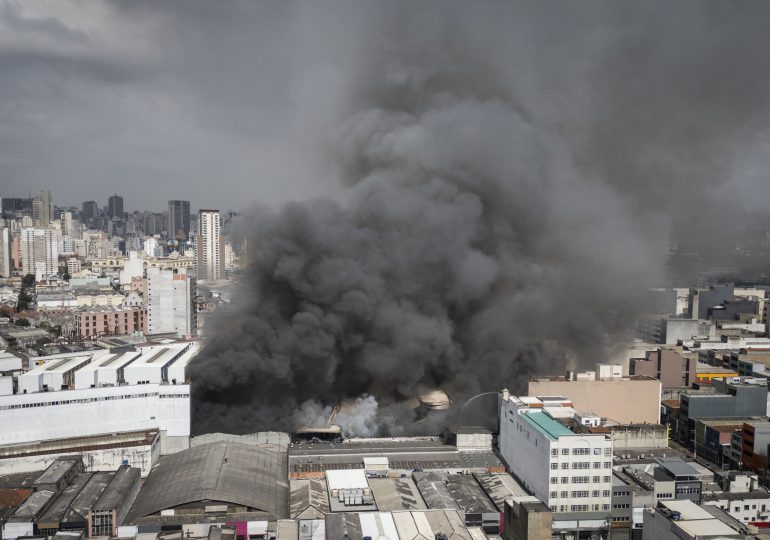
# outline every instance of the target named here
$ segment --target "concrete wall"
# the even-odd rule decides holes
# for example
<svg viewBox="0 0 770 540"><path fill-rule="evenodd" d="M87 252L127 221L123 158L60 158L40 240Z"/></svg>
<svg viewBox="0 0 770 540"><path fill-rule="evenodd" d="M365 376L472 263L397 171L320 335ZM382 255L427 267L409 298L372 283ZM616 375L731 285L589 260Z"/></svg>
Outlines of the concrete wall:
<svg viewBox="0 0 770 540"><path fill-rule="evenodd" d="M614 450L649 449L667 448L668 444L666 430L662 425L659 429L651 429L651 427L640 426L621 429L613 429L611 432Z"/></svg>
<svg viewBox="0 0 770 540"><path fill-rule="evenodd" d="M135 446L124 448L115 448L86 451L78 451L77 453L82 455L86 471L90 472L99 471L112 471L121 466L123 459L128 459L130 466L140 468L142 477L148 476L153 465L158 461L160 444L150 445ZM44 470L58 457L72 454L72 450L42 455L13 457L0 459L0 475L29 472Z"/></svg>
<svg viewBox="0 0 770 540"><path fill-rule="evenodd" d="M654 379L646 378L644 379L634 379L599 381L552 381L546 380L530 381L527 395L538 396L563 396L571 400L578 411L590 411L622 424L641 423L659 423L661 383Z"/></svg>

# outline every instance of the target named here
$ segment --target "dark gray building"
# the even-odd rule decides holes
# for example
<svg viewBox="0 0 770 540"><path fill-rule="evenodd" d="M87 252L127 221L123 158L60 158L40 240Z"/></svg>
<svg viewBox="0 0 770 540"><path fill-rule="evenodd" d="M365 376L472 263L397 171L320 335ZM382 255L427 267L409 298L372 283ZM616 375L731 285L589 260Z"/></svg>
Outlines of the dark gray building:
<svg viewBox="0 0 770 540"><path fill-rule="evenodd" d="M141 488L141 472L139 468L122 466L114 475L89 512L89 521L91 525L91 536L104 536L117 537L117 526L122 525Z"/></svg>
<svg viewBox="0 0 770 540"><path fill-rule="evenodd" d="M122 196L116 194L109 197L108 202L108 217L115 219L123 219L124 213L123 200Z"/></svg>
<svg viewBox="0 0 770 540"><path fill-rule="evenodd" d="M99 210L96 201L86 201L82 203L81 215L80 216L81 222L86 223L90 223L98 217Z"/></svg>
<svg viewBox="0 0 770 540"><path fill-rule="evenodd" d="M734 300L734 285L731 283L726 284L712 285L707 288L690 289L689 304L689 313L692 319L707 319L709 314L710 309L721 305L730 300Z"/></svg>
<svg viewBox="0 0 770 540"><path fill-rule="evenodd" d="M680 417L678 438L683 442L690 445L694 439L695 429L695 420L707 418L712 419L720 419L754 417L765 417L767 408L768 390L766 386L755 385L742 383L734 384L715 379L712 386L719 392L715 394L682 394L680 400Z"/></svg>
<svg viewBox="0 0 770 540"><path fill-rule="evenodd" d="M168 203L168 216L167 231L169 238L174 238L179 241L188 240L190 231L190 202L182 200L170 200Z"/></svg>

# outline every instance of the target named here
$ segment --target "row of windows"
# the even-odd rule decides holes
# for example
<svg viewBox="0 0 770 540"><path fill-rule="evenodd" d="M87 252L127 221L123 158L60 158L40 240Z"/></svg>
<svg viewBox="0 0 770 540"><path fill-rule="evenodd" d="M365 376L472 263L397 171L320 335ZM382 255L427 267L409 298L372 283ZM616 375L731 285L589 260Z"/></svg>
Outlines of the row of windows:
<svg viewBox="0 0 770 540"><path fill-rule="evenodd" d="M598 483L602 481L606 483L611 481L611 476L605 476L601 477L597 476L593 476L592 481L594 483ZM572 477L572 483L588 483L588 476L581 476L577 477ZM565 476L561 478L561 483L566 484L570 483L570 477ZM551 484L559 484L559 477L552 477L550 481Z"/></svg>
<svg viewBox="0 0 770 540"><path fill-rule="evenodd" d="M9 410L50 406L56 406L69 404L88 403L103 401L138 398L157 397L160 399L177 398L189 398L189 394L169 394L146 393L140 394L121 395L79 399L51 401L47 402L39 402L0 406L0 410Z"/></svg>
<svg viewBox="0 0 770 540"><path fill-rule="evenodd" d="M590 496L593 497L608 496L606 490L602 496L599 490L592 490L589 496L589 491L582 490L584 491L572 491L571 493L567 491L560 491L562 492L552 491L550 493L550 498L566 498L570 497L577 498L586 498Z"/></svg>
<svg viewBox="0 0 770 540"><path fill-rule="evenodd" d="M569 456L570 454L575 455L591 455L593 452L593 455L603 455L607 456L611 455L611 448L604 448L602 453L602 448L594 448L593 451L589 448L575 448L571 449L567 448L561 448L561 456ZM551 457L557 457L559 454L558 449L551 449Z"/></svg>
<svg viewBox="0 0 770 540"><path fill-rule="evenodd" d="M562 505L558 506L558 512L565 512L569 511L574 512L584 512L589 511L589 505ZM604 511L610 510L608 504L601 505L595 504L591 507L593 511L600 511L600 507ZM553 504L550 508L552 512L557 512L557 506Z"/></svg>

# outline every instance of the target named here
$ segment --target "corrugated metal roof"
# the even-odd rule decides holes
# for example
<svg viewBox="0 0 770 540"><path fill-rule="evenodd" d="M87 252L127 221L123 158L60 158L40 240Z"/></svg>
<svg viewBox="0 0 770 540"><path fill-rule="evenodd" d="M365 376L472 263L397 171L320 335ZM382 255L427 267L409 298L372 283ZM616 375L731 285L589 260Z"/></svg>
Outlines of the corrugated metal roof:
<svg viewBox="0 0 770 540"><path fill-rule="evenodd" d="M287 474L287 454L272 447L262 447L232 442L222 442L202 445L165 457L150 474L127 518L130 521L181 505L198 501L217 501L240 505L268 512L276 518L289 517L289 488Z"/></svg>
<svg viewBox="0 0 770 540"><path fill-rule="evenodd" d="M304 520L313 517L321 518L330 512L330 508L327 491L326 481L322 479L301 479L290 481L290 514L292 518L302 517Z"/></svg>

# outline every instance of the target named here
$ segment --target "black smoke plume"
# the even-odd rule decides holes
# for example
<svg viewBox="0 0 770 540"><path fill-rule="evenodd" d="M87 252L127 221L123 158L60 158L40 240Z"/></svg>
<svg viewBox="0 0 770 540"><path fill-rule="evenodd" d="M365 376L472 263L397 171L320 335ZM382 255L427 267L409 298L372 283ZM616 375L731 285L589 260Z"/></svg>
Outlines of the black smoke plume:
<svg viewBox="0 0 770 540"><path fill-rule="evenodd" d="M337 419L349 434L398 434L437 430L434 422L415 423L407 401L429 389L442 388L458 403L477 393L507 387L524 391L528 375L607 361L614 346L622 346L633 321L644 308L646 288L663 281L665 256L673 243L716 248L733 228L727 217L743 208L738 182L752 145L767 134L768 60L767 3L683 2L441 2L346 3L349 15L310 30L313 54L339 60L341 78L332 85L340 103L315 133L346 187L342 197L297 202L279 210L257 207L245 213L250 265L242 277L237 300L206 327L207 345L193 365L194 430L243 432L323 423L333 405L350 400Z"/></svg>

